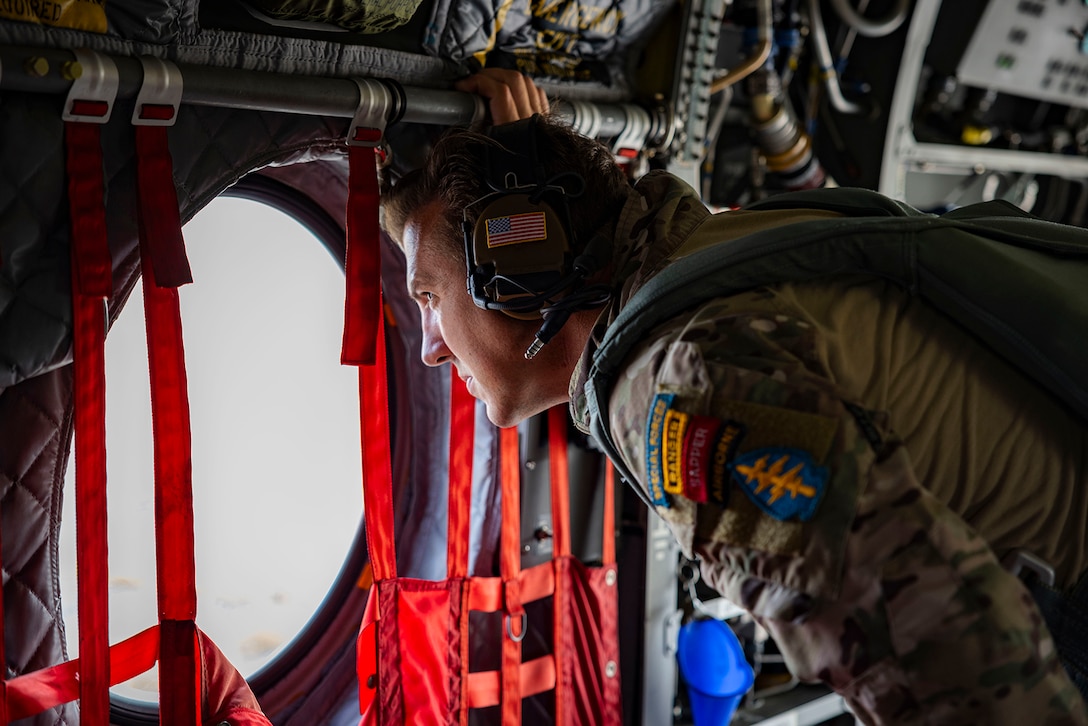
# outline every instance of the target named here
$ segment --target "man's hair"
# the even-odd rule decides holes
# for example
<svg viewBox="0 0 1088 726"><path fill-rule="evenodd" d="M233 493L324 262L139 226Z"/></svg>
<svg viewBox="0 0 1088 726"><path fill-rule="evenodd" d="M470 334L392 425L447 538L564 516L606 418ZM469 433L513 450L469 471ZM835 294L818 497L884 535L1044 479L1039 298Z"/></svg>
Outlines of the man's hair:
<svg viewBox="0 0 1088 726"><path fill-rule="evenodd" d="M485 145L499 146L497 141L477 132L459 130L449 132L437 141L425 166L404 175L396 184L382 193L382 226L397 244L403 248L403 233L408 217L435 201L442 205L440 234L450 253L460 260L464 260L461 228L462 218L475 225L482 205L472 204L494 191L487 182ZM594 233L615 218L627 197L629 186L625 176L608 149L596 141L579 134L560 121L541 116L536 125L538 157L548 178L573 171L585 181L585 193L569 202L574 251L578 252Z"/></svg>

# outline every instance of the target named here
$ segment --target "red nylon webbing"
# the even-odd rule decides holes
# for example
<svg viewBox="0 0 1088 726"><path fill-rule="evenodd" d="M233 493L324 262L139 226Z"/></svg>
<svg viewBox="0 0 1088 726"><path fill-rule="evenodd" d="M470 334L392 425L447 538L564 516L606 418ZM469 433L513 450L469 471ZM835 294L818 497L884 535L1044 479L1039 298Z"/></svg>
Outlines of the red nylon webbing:
<svg viewBox="0 0 1088 726"><path fill-rule="evenodd" d="M159 703L160 723L164 726L198 726L202 723L201 704L201 691L202 669L195 623L191 620L159 620L160 644L159 675L160 695Z"/></svg>
<svg viewBox="0 0 1088 726"><path fill-rule="evenodd" d="M554 544L553 557L567 556L571 554L569 487L569 472L567 442L567 414L565 406L557 406L548 410L549 447L552 513L552 526L554 534Z"/></svg>
<svg viewBox="0 0 1088 726"><path fill-rule="evenodd" d="M552 689L556 686L555 665L552 656L543 656L520 665L522 688L522 695L527 698ZM469 673L467 689L469 708L483 708L498 705L501 697L500 675L497 670Z"/></svg>
<svg viewBox="0 0 1088 726"><path fill-rule="evenodd" d="M464 381L454 374L451 366L448 482L447 577L451 579L467 578L472 488L472 470L475 418L475 400L468 392ZM464 691L465 682L460 671L462 665L467 666L470 653L468 599L468 588L457 591L461 599L459 628L461 632L460 652L450 665L451 685L457 691L458 721L462 726L468 725L468 706Z"/></svg>
<svg viewBox="0 0 1088 726"><path fill-rule="evenodd" d="M520 538L521 527L520 484L520 463L517 427L500 429L500 463L502 514L500 572L504 585L504 603L505 617L508 621L504 628L502 651L502 690L501 695L502 723L508 726L516 726L521 723L521 670L522 652L521 639L527 626L524 617L519 581L521 553Z"/></svg>
<svg viewBox="0 0 1088 726"><path fill-rule="evenodd" d="M345 263L346 288L345 305L345 323L341 357L341 363L352 365L369 365L375 362L375 343L381 319L379 298L380 278L379 188L375 165L376 151L367 147L349 146L349 184L346 214L347 244Z"/></svg>
<svg viewBox="0 0 1088 726"><path fill-rule="evenodd" d="M611 462L605 459L605 490L604 497L602 559L602 565L606 567L615 564L615 469Z"/></svg>
<svg viewBox="0 0 1088 726"><path fill-rule="evenodd" d="M166 126L135 126L135 134L137 157L137 190L141 208L148 213L141 215L141 222L147 230L148 251L155 281L160 287L173 288L193 282L182 236L180 217L172 173L172 161L169 151Z"/></svg>
<svg viewBox="0 0 1088 726"><path fill-rule="evenodd" d="M374 364L359 366L364 508L368 547L374 580L378 582L397 577L394 543L390 448L390 437L388 425L388 391L386 373L386 348L384 326L379 325L377 331L377 344ZM377 304L381 305L380 293Z"/></svg>
<svg viewBox="0 0 1088 726"><path fill-rule="evenodd" d="M153 420L155 485L157 585L160 629L160 711L162 723L172 726L197 726L200 722L200 657L194 621L196 614L195 551L192 490L191 429L179 300L176 286L191 281L181 228L165 128L136 128L140 243Z"/></svg>
<svg viewBox="0 0 1088 726"><path fill-rule="evenodd" d="M172 182L168 190L145 188L139 189L142 268L153 420L156 502L159 617L165 620L192 620L196 614L195 572L192 497L191 429L179 300L176 288L158 285L153 265L155 248L183 244L179 228L169 229L158 216L163 208L178 208ZM184 249L172 255L184 259Z"/></svg>
<svg viewBox="0 0 1088 726"><path fill-rule="evenodd" d="M518 579L522 604L553 595L555 586L555 577L554 568L551 562L545 562L519 572ZM503 580L498 577L473 577L469 584L469 609L482 612L495 612L503 610L504 588Z"/></svg>
<svg viewBox="0 0 1088 726"><path fill-rule="evenodd" d="M555 715L557 724L568 724L572 706L568 701L571 694L569 672L571 655L568 651L569 638L567 617L570 595L568 581L564 576L566 564L562 559L570 555L569 512L569 475L567 441L567 413L565 407L557 406L548 411L550 475L551 488L553 539L553 561L556 566L556 587L553 602L553 653L556 665L556 680Z"/></svg>
<svg viewBox="0 0 1088 726"><path fill-rule="evenodd" d="M65 123L68 180L69 204L74 235L84 242L73 241L73 253L79 260L72 272L82 294L108 298L112 293L112 264L107 241L104 196L103 170L99 128L96 124L78 123Z"/></svg>
<svg viewBox="0 0 1088 726"><path fill-rule="evenodd" d="M472 485L472 466L474 439L475 400L468 392L465 382L458 377L450 366L451 391L450 410L450 441L447 548L448 552L447 578L462 578L467 576Z"/></svg>
<svg viewBox="0 0 1088 726"><path fill-rule="evenodd" d="M79 697L80 671L80 658L14 678L5 683L5 704L10 719L16 720L36 714ZM158 626L154 626L111 647L109 651L111 679L109 685L117 685L151 669L158 656Z"/></svg>
<svg viewBox="0 0 1088 726"><path fill-rule="evenodd" d="M66 137L71 223L71 261L72 267L76 508L79 634L81 665L79 684L82 722L90 726L108 726L109 720L108 566L106 496L104 343L106 319L105 301L112 292L112 266L106 232L100 129L94 124L66 123Z"/></svg>
<svg viewBox="0 0 1088 726"><path fill-rule="evenodd" d="M10 720L8 704L8 695L10 692L10 683L4 679L6 672L6 654L4 644L5 629L4 626L4 609L3 604L2 589L0 589L0 665L5 669L3 673L0 673L0 726L8 726ZM0 563L4 562L2 556L0 556Z"/></svg>

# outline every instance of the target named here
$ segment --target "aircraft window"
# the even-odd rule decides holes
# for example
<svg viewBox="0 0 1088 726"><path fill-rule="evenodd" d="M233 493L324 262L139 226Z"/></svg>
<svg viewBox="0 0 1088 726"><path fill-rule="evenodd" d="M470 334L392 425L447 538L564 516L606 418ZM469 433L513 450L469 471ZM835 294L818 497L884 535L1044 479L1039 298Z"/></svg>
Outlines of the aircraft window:
<svg viewBox="0 0 1088 726"><path fill-rule="evenodd" d="M180 289L191 405L198 611L197 622L247 678L273 661L319 611L354 543L362 512L356 369L339 365L343 315L343 275L328 253L298 221L269 205L246 199L220 197L184 227L195 284ZM156 618L151 421L141 288L138 284L107 338L107 437L110 575L110 642L118 642L154 624ZM69 462L61 539L61 584L70 658L78 655L73 465ZM114 689L114 694L139 701L157 701L157 675L152 671Z"/></svg>

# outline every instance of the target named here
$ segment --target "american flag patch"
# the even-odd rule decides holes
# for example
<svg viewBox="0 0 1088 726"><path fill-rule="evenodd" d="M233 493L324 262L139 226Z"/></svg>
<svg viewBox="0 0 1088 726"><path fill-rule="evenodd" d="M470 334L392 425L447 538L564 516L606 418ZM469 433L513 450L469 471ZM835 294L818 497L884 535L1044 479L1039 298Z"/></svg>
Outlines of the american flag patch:
<svg viewBox="0 0 1088 726"><path fill-rule="evenodd" d="M547 235L545 217L544 212L534 212L486 219L487 241L488 247L494 247L546 239Z"/></svg>

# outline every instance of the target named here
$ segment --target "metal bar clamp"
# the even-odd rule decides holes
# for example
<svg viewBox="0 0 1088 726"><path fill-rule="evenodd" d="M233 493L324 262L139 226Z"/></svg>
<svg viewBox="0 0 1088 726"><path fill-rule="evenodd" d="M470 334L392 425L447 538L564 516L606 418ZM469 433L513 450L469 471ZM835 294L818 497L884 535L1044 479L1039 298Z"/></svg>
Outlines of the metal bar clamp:
<svg viewBox="0 0 1088 726"><path fill-rule="evenodd" d="M67 97L62 115L63 121L70 121L103 124L108 122L117 96L119 77L116 65L110 57L85 49L74 49L75 61L66 65L65 74L72 77L72 84Z"/></svg>
<svg viewBox="0 0 1088 726"><path fill-rule="evenodd" d="M139 60L143 70L143 79L137 97L131 121L133 125L154 126L171 126L175 124L183 95L184 81L180 70L173 62L150 56L141 56Z"/></svg>
<svg viewBox="0 0 1088 726"><path fill-rule="evenodd" d="M612 150L615 155L625 159L631 159L636 158L644 147L651 128L651 118L649 113L639 106L632 104L623 104L622 107L626 117L625 125L613 144Z"/></svg>
<svg viewBox="0 0 1088 726"><path fill-rule="evenodd" d="M387 124L394 111L394 100L392 92L384 83L370 79L353 79L359 89L359 103L351 123L347 139L349 146L377 147L381 144Z"/></svg>
<svg viewBox="0 0 1088 726"><path fill-rule="evenodd" d="M600 110L595 104L578 101L569 101L573 116L572 123L573 129L584 136L595 139L599 134L602 124L602 115Z"/></svg>

